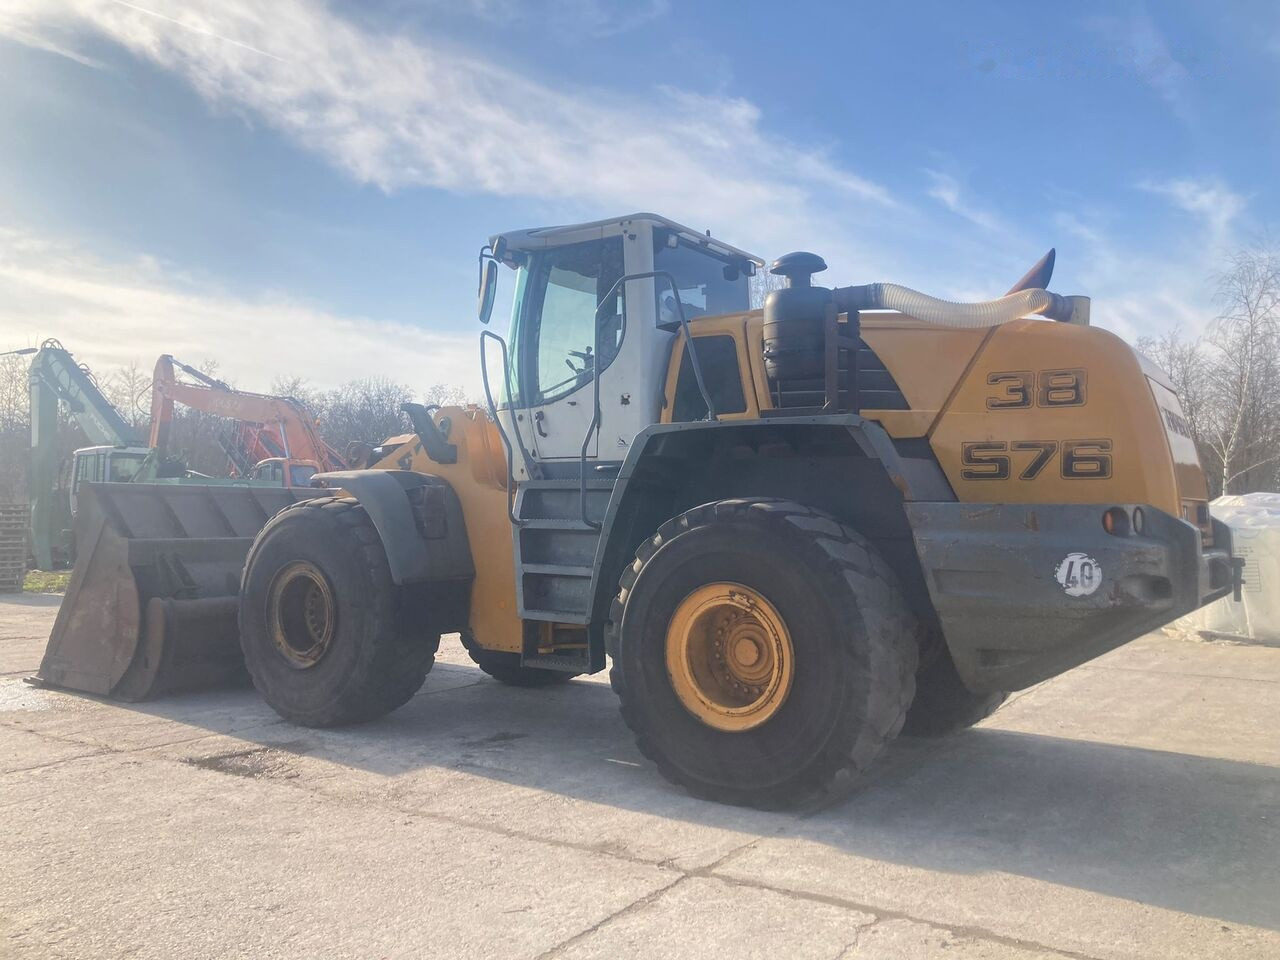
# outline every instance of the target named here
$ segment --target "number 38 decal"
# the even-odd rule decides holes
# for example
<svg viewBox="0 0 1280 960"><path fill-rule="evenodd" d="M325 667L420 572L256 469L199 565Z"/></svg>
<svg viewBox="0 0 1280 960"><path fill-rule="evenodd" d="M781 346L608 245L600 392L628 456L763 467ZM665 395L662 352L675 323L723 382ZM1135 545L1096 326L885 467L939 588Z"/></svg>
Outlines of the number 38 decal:
<svg viewBox="0 0 1280 960"><path fill-rule="evenodd" d="M1015 465L1019 468L1018 480L1033 480L1057 457L1061 476L1066 479L1108 479L1112 472L1112 440L1103 438L1059 441L1047 440L966 442L961 444L962 480L1009 480Z"/></svg>
<svg viewBox="0 0 1280 960"><path fill-rule="evenodd" d="M988 410L1025 409L1034 406L1046 408L1084 406L1087 399L1087 371L1079 368L1032 371L1000 371L988 373L986 383L990 386L998 388L999 392L987 397L986 406Z"/></svg>

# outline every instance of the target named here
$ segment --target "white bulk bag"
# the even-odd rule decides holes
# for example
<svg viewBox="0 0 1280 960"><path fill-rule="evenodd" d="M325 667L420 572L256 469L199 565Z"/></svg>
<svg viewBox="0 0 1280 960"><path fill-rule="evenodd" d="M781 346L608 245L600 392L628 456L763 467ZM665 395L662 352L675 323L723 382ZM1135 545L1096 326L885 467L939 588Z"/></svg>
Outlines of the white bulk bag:
<svg viewBox="0 0 1280 960"><path fill-rule="evenodd" d="M1280 643L1280 493L1252 493L1218 498L1210 504L1211 514L1231 528L1233 540L1233 553L1244 560L1244 582L1241 601L1237 602L1229 595L1178 620L1170 626L1181 630L1238 636L1259 642Z"/></svg>

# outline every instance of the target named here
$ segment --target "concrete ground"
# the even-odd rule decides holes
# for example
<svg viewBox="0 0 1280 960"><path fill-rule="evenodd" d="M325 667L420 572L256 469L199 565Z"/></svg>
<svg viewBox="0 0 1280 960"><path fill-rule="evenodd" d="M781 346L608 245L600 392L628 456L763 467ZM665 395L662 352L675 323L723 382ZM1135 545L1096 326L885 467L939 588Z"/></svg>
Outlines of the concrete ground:
<svg viewBox="0 0 1280 960"><path fill-rule="evenodd" d="M791 814L762 813L701 802L666 784L634 748L607 685L592 679L549 690L509 690L481 675L449 640L423 691L394 716L354 730L314 731L284 724L248 689L207 693L130 706L32 688L20 680L37 666L58 600L38 596L0 599L0 957L549 957L1014 958L1280 958L1280 649L1148 637L1019 696L980 728L941 742L898 741L857 795L837 806Z"/></svg>

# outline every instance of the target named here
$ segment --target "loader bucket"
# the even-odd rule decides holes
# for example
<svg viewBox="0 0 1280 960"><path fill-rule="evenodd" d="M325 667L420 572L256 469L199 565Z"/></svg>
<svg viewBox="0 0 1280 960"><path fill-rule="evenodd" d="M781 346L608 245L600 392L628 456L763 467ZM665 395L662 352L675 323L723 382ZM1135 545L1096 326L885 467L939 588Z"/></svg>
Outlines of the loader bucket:
<svg viewBox="0 0 1280 960"><path fill-rule="evenodd" d="M236 622L241 569L254 537L274 514L294 501L327 493L319 489L221 485L109 483L87 485L80 496L76 521L77 560L37 677L49 685L132 701L223 684L244 674Z"/></svg>

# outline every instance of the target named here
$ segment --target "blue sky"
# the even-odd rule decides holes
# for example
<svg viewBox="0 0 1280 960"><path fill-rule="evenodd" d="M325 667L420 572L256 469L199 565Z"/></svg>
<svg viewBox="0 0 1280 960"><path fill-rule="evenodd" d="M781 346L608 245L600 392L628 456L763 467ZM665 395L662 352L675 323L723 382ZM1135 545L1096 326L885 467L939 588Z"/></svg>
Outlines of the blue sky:
<svg viewBox="0 0 1280 960"><path fill-rule="evenodd" d="M796 247L825 255L831 284L890 280L956 299L998 295L1052 244L1059 252L1055 290L1094 296L1094 320L1131 338L1179 325L1193 332L1213 316L1213 276L1226 252L1261 235L1275 219L1280 11L1274 4L1056 3L777 4L598 0L385 0L381 3L122 0L0 0L0 349L58 336L80 356L104 368L169 352L192 361L215 357L242 386L265 388L274 375L304 375L320 386L377 372L420 386L449 381L475 389L474 255L487 235L502 230L653 209L771 258Z"/></svg>

